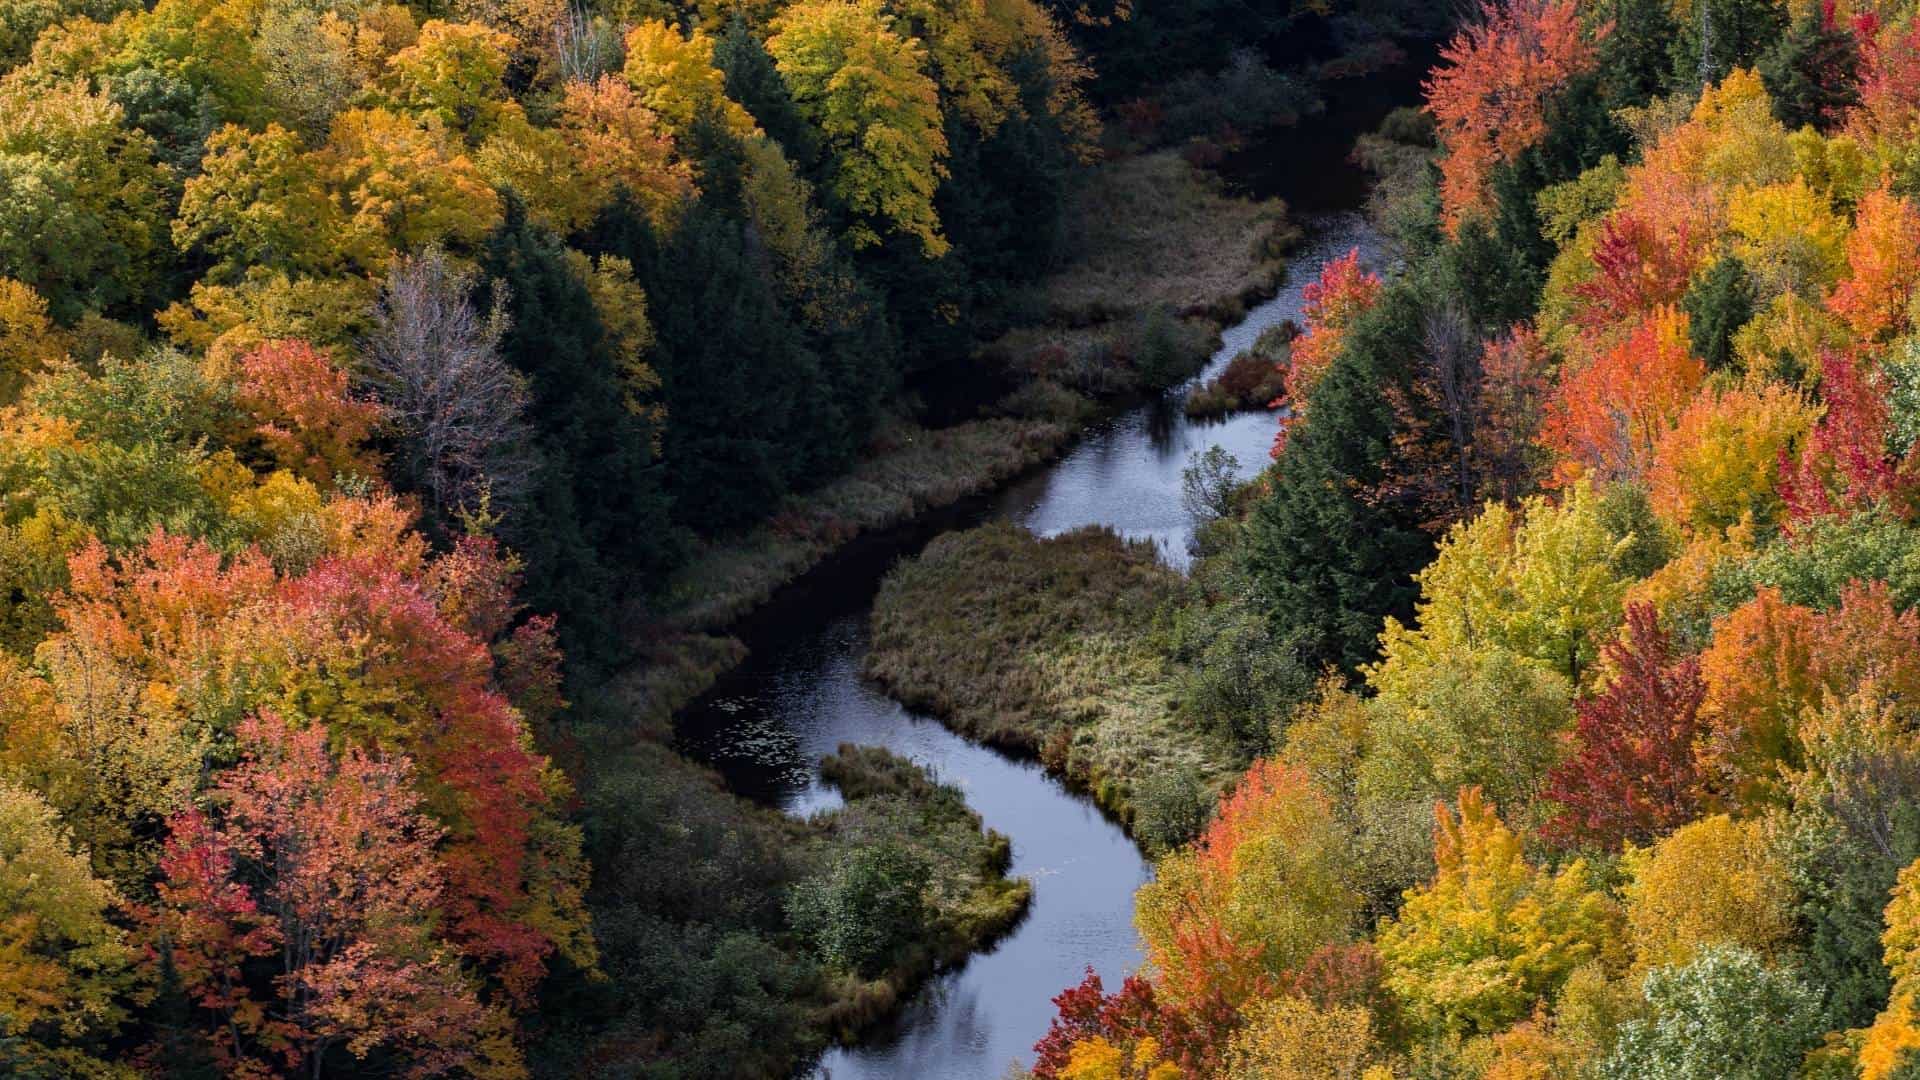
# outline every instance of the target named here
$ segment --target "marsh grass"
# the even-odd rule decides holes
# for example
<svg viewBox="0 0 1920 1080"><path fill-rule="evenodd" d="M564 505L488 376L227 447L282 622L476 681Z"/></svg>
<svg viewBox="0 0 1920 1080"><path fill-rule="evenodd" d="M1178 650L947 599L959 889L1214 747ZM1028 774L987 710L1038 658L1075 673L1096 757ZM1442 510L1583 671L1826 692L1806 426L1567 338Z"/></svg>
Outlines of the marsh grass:
<svg viewBox="0 0 1920 1080"><path fill-rule="evenodd" d="M1122 397L1166 388L1197 372L1218 346L1220 328L1241 318L1250 306L1272 295L1285 275L1285 255L1301 236L1278 201L1258 202L1225 194L1215 179L1170 150L1117 160L1091 173L1072 197L1063 227L1062 268L1043 280L1021 303L1023 314L1007 332L981 349L982 358L1026 379L1050 383L1089 399Z"/></svg>
<svg viewBox="0 0 1920 1080"><path fill-rule="evenodd" d="M1178 575L1159 562L1149 544L1126 542L1108 529L1084 529L1043 541L1012 524L998 523L936 539L916 560L902 564L886 579L876 602L866 671L903 702L938 715L962 733L1010 750L1038 756L1047 767L1087 792L1125 824L1133 818L1132 794L1141 779L1165 770L1185 770L1216 791L1237 775L1243 763L1232 741L1180 721L1178 682L1160 635L1183 585Z"/></svg>

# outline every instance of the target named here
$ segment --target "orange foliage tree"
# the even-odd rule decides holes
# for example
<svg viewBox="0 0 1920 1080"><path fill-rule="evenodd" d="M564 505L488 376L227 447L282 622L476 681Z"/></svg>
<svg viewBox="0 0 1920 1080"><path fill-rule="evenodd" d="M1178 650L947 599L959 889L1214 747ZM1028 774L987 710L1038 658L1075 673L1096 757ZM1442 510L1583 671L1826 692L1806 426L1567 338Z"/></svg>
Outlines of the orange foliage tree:
<svg viewBox="0 0 1920 1080"><path fill-rule="evenodd" d="M1424 85L1428 109L1435 118L1447 152L1441 163L1443 216L1450 234L1468 217L1487 209L1489 177L1495 167L1516 157L1546 134L1546 105L1570 78L1591 68L1597 53L1581 26L1578 4L1571 0L1483 0L1478 20L1463 28L1441 52L1443 62Z"/></svg>
<svg viewBox="0 0 1920 1080"><path fill-rule="evenodd" d="M1660 440L1678 421L1705 377L1704 365L1689 352L1688 315L1670 306L1659 306L1621 341L1585 364L1565 372L1546 406L1541 442L1561 458L1555 474L1562 483L1589 471L1607 479L1640 478L1652 462Z"/></svg>
<svg viewBox="0 0 1920 1080"><path fill-rule="evenodd" d="M1284 394L1270 405L1274 408L1288 408L1273 447L1273 456L1277 458L1282 450L1289 425L1303 416L1311 390L1340 354L1348 327L1377 301L1383 284L1377 275L1360 267L1358 248L1353 248L1346 256L1325 263L1318 278L1302 290L1307 328L1292 344L1288 359L1281 369L1284 376Z"/></svg>
<svg viewBox="0 0 1920 1080"><path fill-rule="evenodd" d="M1909 325L1909 302L1920 279L1920 210L1907 198L1894 194L1885 183L1860 198L1853 229L1846 242L1848 272L1830 296L1828 305L1863 341L1881 341L1906 331Z"/></svg>

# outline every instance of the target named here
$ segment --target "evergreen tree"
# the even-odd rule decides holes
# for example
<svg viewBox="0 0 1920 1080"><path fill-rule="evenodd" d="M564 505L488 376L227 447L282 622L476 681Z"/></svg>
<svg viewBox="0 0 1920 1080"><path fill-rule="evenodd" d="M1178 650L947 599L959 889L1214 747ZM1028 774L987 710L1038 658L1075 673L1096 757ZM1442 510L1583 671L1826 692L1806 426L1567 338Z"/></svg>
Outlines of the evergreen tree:
<svg viewBox="0 0 1920 1080"><path fill-rule="evenodd" d="M569 655L604 656L616 647L611 624L628 581L657 586L675 556L667 500L652 464L653 424L628 407L619 359L586 287L569 265L564 248L552 235L528 221L518 201L510 200L506 220L489 242L482 262L487 275L507 287L512 325L502 345L508 360L529 378L530 408L543 474L528 514L510 528L510 541L528 560L527 602L537 610L556 610Z"/></svg>
<svg viewBox="0 0 1920 1080"><path fill-rule="evenodd" d="M1861 59L1857 39L1847 28L1830 23L1819 10L1811 10L1794 21L1787 33L1778 39L1761 60L1758 69L1773 104L1775 116L1791 130L1810 124L1823 130L1836 123L1845 109L1859 102L1858 80Z"/></svg>
<svg viewBox="0 0 1920 1080"><path fill-rule="evenodd" d="M1731 254L1717 261L1689 287L1681 303L1689 316L1689 333L1692 352L1706 363L1711 371L1729 367L1733 361L1732 338L1754 315L1755 296L1751 275L1741 260Z"/></svg>

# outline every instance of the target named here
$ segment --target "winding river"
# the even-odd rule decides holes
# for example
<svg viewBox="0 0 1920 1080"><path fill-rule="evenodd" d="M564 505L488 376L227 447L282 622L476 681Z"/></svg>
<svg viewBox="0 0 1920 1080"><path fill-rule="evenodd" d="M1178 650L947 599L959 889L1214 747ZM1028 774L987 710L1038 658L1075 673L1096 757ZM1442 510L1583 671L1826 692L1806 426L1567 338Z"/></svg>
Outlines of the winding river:
<svg viewBox="0 0 1920 1080"><path fill-rule="evenodd" d="M753 655L681 719L680 736L685 747L721 770L737 790L803 815L834 805L838 796L819 781L816 762L843 742L880 745L929 765L942 779L960 786L986 824L1013 838L1013 873L1033 881L1033 905L1023 922L994 948L931 980L887 1027L856 1047L832 1049L816 1068L822 1080L913 1077L928 1080L991 1080L1029 1054L1051 1017L1050 998L1094 967L1112 988L1142 961L1130 914L1132 894L1152 870L1120 829L1039 767L973 743L893 701L860 676L869 607L885 569L944 530L1007 518L1045 536L1096 523L1157 543L1166 562L1185 567L1190 523L1181 502L1181 473L1193 456L1215 445L1226 448L1249 476L1265 462L1276 422L1268 412L1241 413L1213 422L1189 422L1181 408L1184 397L1268 327L1301 316L1303 286L1317 276L1319 264L1357 247L1370 265L1381 262L1380 244L1359 213L1347 212L1309 219L1309 241L1296 255L1286 288L1224 333L1224 343L1201 376L1090 430L1065 457L1004 489L900 531L858 543L791 587L739 628Z"/></svg>
<svg viewBox="0 0 1920 1080"><path fill-rule="evenodd" d="M813 1068L815 1080L996 1080L1015 1062L1026 1062L1052 1016L1051 998L1093 967L1112 989L1143 960L1131 919L1132 895L1152 868L1115 824L1036 765L973 743L897 703L861 677L871 604L887 569L945 531L1009 519L1045 537L1094 523L1154 542L1169 565L1186 567L1191 524L1181 502L1181 474L1194 456L1214 446L1224 447L1250 476L1265 463L1276 425L1270 412L1241 413L1214 421L1189 421L1182 408L1185 397L1270 326L1302 318L1303 291L1325 262L1359 248L1364 263L1379 270L1386 259L1382 243L1359 212L1366 179L1345 157L1355 133L1372 129L1391 106L1415 99L1426 57L1417 55L1402 67L1345 83L1326 115L1227 161L1222 170L1244 191L1286 197L1308 232L1280 292L1223 333L1223 344L1197 378L1087 430L1067 455L996 492L850 544L734 628L752 654L678 720L681 748L717 768L736 791L801 816L834 806L839 796L819 780L817 763L844 742L884 746L930 766L940 778L961 788L986 825L1012 838L1014 873L1033 882L1033 902L1024 920L992 948L931 979L888 1024L855 1046L833 1048Z"/></svg>

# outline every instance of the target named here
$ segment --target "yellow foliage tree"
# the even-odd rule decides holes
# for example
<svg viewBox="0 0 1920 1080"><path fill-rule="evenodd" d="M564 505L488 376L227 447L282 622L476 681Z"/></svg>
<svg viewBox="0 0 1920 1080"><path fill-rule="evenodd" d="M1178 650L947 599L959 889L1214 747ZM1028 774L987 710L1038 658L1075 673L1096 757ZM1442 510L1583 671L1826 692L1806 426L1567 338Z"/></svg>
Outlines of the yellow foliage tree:
<svg viewBox="0 0 1920 1080"><path fill-rule="evenodd" d="M1624 863L1631 880L1623 889L1629 933L1638 966L1645 968L1687 964L1701 947L1714 944L1740 945L1764 956L1775 956L1794 933L1793 895L1785 863L1776 850L1776 841L1765 819L1735 821L1722 813L1690 823L1648 848L1630 850Z"/></svg>
<svg viewBox="0 0 1920 1080"><path fill-rule="evenodd" d="M1475 788L1460 792L1457 815L1444 804L1436 806L1435 875L1429 885L1409 891L1399 916L1381 924L1376 941L1387 970L1385 985L1405 1007L1410 1019L1433 1032L1493 1033L1522 1018L1554 994L1572 971L1589 961L1609 955L1617 938L1618 910L1593 883L1583 860L1575 860L1556 874L1531 866L1524 857L1520 838L1505 826Z"/></svg>
<svg viewBox="0 0 1920 1080"><path fill-rule="evenodd" d="M1661 437L1648 478L1653 504L1664 519L1685 532L1722 533L1746 519L1764 527L1776 520L1783 506L1776 486L1782 452L1791 452L1816 420L1815 410L1799 393L1772 383L1763 382L1694 398L1674 428Z"/></svg>
<svg viewBox="0 0 1920 1080"><path fill-rule="evenodd" d="M456 246L476 246L502 219L500 199L464 151L454 133L434 113L414 118L382 109L354 109L339 115L323 153L331 183L343 194L350 215L344 244L368 270L380 270L395 250L415 250L438 242Z"/></svg>
<svg viewBox="0 0 1920 1080"><path fill-rule="evenodd" d="M125 1015L120 994L129 988L132 951L107 914L120 902L114 888L93 876L86 853L71 851L64 830L52 808L34 792L0 780L0 1037L6 1040L5 1062L25 1075L107 1075L108 1066L63 1043L111 1035Z"/></svg>
<svg viewBox="0 0 1920 1080"><path fill-rule="evenodd" d="M943 131L937 84L923 72L927 56L919 43L899 33L878 0L800 0L775 18L767 47L798 106L819 127L839 159L833 194L857 214L919 239L924 254L935 258L948 250L933 203L934 193L946 173L947 142ZM872 223L858 223L848 233L856 247L878 244L881 236Z"/></svg>
<svg viewBox="0 0 1920 1080"><path fill-rule="evenodd" d="M660 118L667 131L676 137L686 137L703 113L712 116L729 133L742 140L758 133L758 126L744 109L725 95L725 76L714 64L714 40L699 28L686 37L663 21L649 20L637 25L626 37L627 57L624 74L644 105Z"/></svg>
<svg viewBox="0 0 1920 1080"><path fill-rule="evenodd" d="M1364 1080L1375 1050L1370 1012L1361 1006L1336 1006L1320 1008L1302 998L1288 995L1256 1002L1243 1010L1244 1024L1234 1036L1229 1049L1226 1076L1260 1080Z"/></svg>

